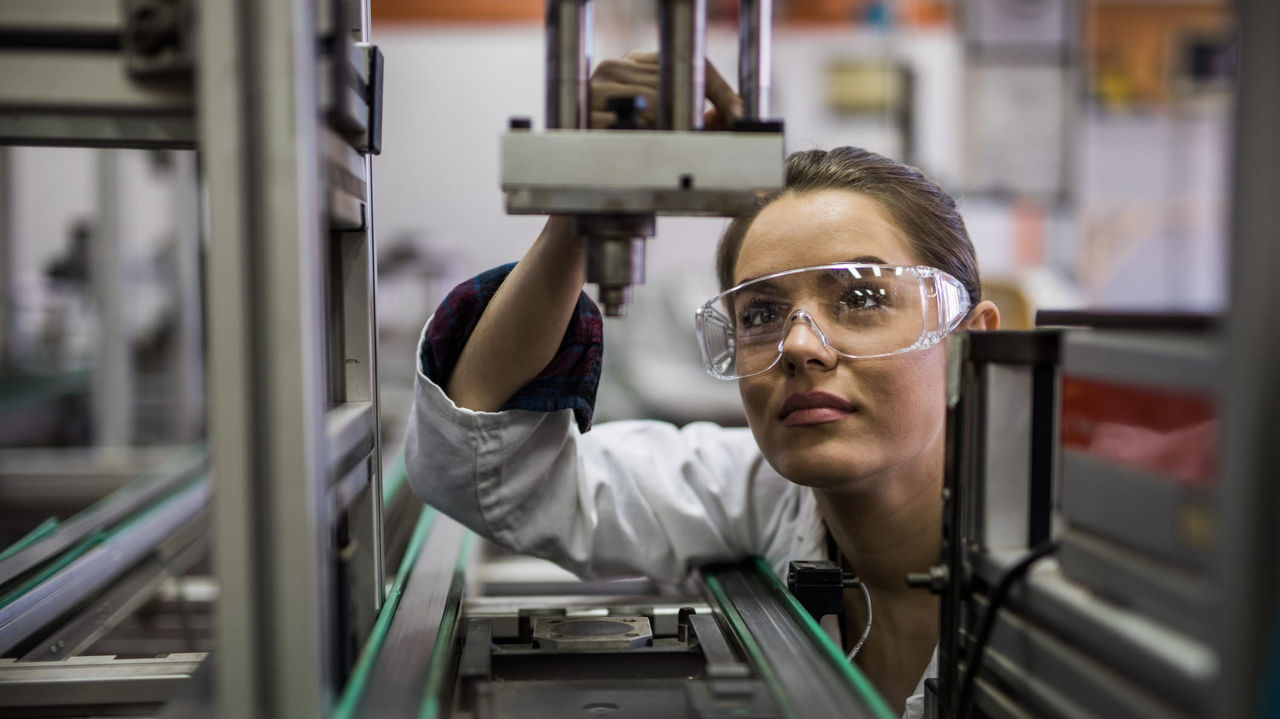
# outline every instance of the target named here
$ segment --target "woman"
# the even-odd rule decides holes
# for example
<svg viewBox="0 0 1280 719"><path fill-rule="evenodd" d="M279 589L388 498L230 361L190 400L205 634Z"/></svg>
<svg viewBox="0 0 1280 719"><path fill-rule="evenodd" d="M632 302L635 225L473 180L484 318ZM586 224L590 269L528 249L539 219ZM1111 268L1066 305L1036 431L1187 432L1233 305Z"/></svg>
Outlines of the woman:
<svg viewBox="0 0 1280 719"><path fill-rule="evenodd" d="M916 170L857 148L795 153L787 161L785 190L728 226L716 262L723 292L699 310L699 334L711 373L737 379L750 430L696 423L680 428L654 421L611 422L588 431L601 349L599 316L583 293L582 247L563 218L553 218L519 264L487 273L455 290L425 329L406 451L410 481L420 497L480 533L517 550L547 557L586 577L642 573L661 580L680 580L699 564L762 554L780 575L790 560L828 558L827 539L833 540L847 571L856 572L870 593L876 623L855 661L891 705L918 717L922 683L936 648L938 606L934 596L905 587L904 575L926 570L939 556L945 413L943 336L954 329L996 329L1000 314L981 297L975 253L951 198ZM847 647L862 634L866 613L860 597L847 596L844 636Z"/></svg>

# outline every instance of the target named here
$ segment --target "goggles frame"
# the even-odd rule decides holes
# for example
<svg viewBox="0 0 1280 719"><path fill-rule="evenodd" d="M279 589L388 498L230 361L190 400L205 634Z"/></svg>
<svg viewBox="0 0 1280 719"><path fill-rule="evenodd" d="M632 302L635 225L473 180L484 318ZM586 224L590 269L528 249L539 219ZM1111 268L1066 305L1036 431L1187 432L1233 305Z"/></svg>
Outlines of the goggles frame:
<svg viewBox="0 0 1280 719"><path fill-rule="evenodd" d="M702 304L695 312L695 328L705 369L712 377L725 380L735 380L759 375L776 367L783 353L783 346L799 315L824 345L839 356L848 359L864 359L884 357L925 349L936 344L957 328L972 308L972 301L963 284L947 272L930 266L920 265L912 266L854 262L841 262L790 269L750 279L717 294ZM790 308L780 330L776 356L765 368L748 373L727 373L717 368L728 365L724 357L712 357L707 338L710 331L724 332L728 337L725 342L728 354L732 355L736 344L734 322L717 308L727 297L752 284L816 270L852 270L857 277L862 270L881 278L885 272L898 276L910 271L918 280L922 314L921 335L911 346L888 352L856 355L843 352L832 345L807 308L797 304ZM938 316L932 326L928 314L929 300L934 300Z"/></svg>

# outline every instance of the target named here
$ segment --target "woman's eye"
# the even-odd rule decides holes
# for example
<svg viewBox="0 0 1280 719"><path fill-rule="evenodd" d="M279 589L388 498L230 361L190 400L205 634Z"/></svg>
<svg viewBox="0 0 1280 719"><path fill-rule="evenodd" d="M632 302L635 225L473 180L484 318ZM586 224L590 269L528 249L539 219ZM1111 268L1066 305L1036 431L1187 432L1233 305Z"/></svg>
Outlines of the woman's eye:
<svg viewBox="0 0 1280 719"><path fill-rule="evenodd" d="M868 287L848 288L838 302L840 308L852 311L863 310L871 310L885 305L889 299L884 288L868 286Z"/></svg>
<svg viewBox="0 0 1280 719"><path fill-rule="evenodd" d="M768 326L777 322L781 314L777 305L772 303L754 303L740 311L738 324L740 329L755 329Z"/></svg>

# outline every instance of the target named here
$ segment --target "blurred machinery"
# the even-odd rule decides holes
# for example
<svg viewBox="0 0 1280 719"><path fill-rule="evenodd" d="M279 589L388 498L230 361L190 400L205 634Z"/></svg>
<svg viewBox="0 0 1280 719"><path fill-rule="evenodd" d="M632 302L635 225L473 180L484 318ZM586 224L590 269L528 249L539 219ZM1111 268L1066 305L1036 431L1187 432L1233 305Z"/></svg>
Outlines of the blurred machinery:
<svg viewBox="0 0 1280 719"><path fill-rule="evenodd" d="M592 0L557 0L547 2L546 122L544 132L533 132L529 119L515 119L502 144L502 185L509 214L572 214L574 231L585 240L587 280L598 284L600 301L608 317L624 315L631 285L644 282L644 242L654 231L655 215L733 216L751 208L759 195L782 187L783 139L781 122L768 120L772 1L742 0L739 13L739 86L744 104L744 117L726 132L703 132L706 0L659 0L659 75L657 127L648 131L638 117L644 98L610 97L605 104L617 117L607 130L589 130L592 104L589 97Z"/></svg>
<svg viewBox="0 0 1280 719"><path fill-rule="evenodd" d="M1231 308L1226 318L1040 312L1036 331L969 334L949 340L949 413L942 563L908 582L941 595L939 678L927 683L927 717L1128 717L1273 716L1280 703L1277 572L1276 483L1280 340L1275 313L1274 194L1280 190L1280 145L1272 129L1280 119L1280 56L1269 39L1280 30L1280 6L1244 1L1237 8L1242 60L1237 96L1232 229Z"/></svg>

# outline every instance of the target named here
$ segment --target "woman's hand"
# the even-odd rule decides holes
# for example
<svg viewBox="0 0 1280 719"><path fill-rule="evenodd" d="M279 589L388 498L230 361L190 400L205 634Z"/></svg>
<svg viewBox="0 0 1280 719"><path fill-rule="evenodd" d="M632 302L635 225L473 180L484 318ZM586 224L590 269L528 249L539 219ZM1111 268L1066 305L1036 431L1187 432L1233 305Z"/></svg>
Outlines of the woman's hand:
<svg viewBox="0 0 1280 719"><path fill-rule="evenodd" d="M640 117L649 128L656 128L659 78L659 54L654 51L632 51L620 59L604 60L597 66L590 79L591 128L604 129L615 120L615 115L607 110L607 100L614 96L640 96L645 98L646 106ZM713 106L704 113L704 128L709 129L726 129L743 114L742 100L708 60L705 73L705 92Z"/></svg>

